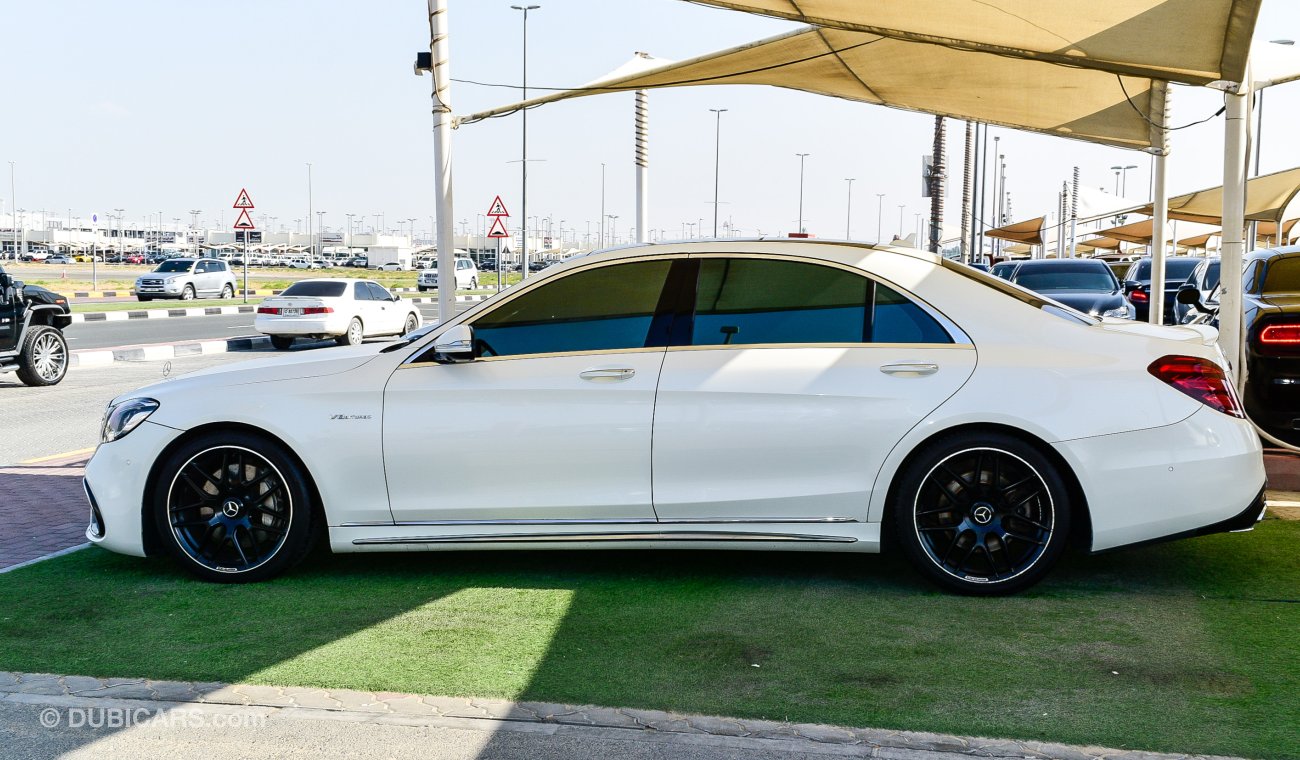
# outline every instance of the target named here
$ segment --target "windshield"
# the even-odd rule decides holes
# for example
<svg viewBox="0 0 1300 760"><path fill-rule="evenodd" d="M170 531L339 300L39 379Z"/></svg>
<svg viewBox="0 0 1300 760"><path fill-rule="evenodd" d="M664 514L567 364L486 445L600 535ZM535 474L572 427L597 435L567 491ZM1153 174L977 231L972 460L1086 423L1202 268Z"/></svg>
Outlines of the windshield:
<svg viewBox="0 0 1300 760"><path fill-rule="evenodd" d="M194 262L187 260L169 260L161 263L154 271L160 273L172 273L189 272Z"/></svg>
<svg viewBox="0 0 1300 760"><path fill-rule="evenodd" d="M1091 267L1085 268L1054 268L1022 267L1011 281L1024 287L1038 292L1057 291L1067 291L1112 292L1118 290L1118 283L1107 269Z"/></svg>
<svg viewBox="0 0 1300 760"><path fill-rule="evenodd" d="M292 285L279 295L284 296L317 297L340 297L344 295L346 283L340 282L300 281Z"/></svg>

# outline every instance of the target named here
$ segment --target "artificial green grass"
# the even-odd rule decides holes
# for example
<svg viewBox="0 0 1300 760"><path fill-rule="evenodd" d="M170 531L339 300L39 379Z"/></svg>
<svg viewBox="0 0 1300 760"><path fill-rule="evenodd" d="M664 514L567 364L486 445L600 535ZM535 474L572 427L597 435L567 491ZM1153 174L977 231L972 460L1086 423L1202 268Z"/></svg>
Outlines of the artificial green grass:
<svg viewBox="0 0 1300 760"><path fill-rule="evenodd" d="M121 557L94 548L0 576L0 670L350 688L668 709L677 711L1262 758L1300 758L1300 523L1273 519L1249 534L1221 535L1091 557L1069 556L1046 582L1015 598L973 599L942 594L920 581L898 557L777 553L429 553L333 556L322 550L279 581L253 585L213 585L191 580L168 561Z"/></svg>

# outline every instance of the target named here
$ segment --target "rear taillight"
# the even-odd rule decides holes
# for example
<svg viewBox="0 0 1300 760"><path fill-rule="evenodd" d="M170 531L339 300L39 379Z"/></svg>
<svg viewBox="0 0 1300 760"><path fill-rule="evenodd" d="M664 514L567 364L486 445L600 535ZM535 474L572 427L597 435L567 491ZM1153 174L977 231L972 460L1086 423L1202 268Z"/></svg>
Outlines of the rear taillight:
<svg viewBox="0 0 1300 760"><path fill-rule="evenodd" d="M280 314L280 309L275 307L271 307L259 306L257 310L257 314L263 314L276 315Z"/></svg>
<svg viewBox="0 0 1300 760"><path fill-rule="evenodd" d="M1274 324L1266 326L1260 333L1258 340L1262 345L1277 346L1291 346L1300 345L1300 324Z"/></svg>
<svg viewBox="0 0 1300 760"><path fill-rule="evenodd" d="M333 313L332 307L326 307L307 307L303 309L303 314L305 315L326 314Z"/></svg>
<svg viewBox="0 0 1300 760"><path fill-rule="evenodd" d="M1240 418L1245 418L1244 410L1235 389L1219 365L1206 359L1186 356L1164 356L1147 367L1150 374L1186 395L1219 411Z"/></svg>
<svg viewBox="0 0 1300 760"><path fill-rule="evenodd" d="M1149 303L1150 299L1149 294L1143 289L1137 288L1129 293L1129 300L1135 304L1144 304Z"/></svg>

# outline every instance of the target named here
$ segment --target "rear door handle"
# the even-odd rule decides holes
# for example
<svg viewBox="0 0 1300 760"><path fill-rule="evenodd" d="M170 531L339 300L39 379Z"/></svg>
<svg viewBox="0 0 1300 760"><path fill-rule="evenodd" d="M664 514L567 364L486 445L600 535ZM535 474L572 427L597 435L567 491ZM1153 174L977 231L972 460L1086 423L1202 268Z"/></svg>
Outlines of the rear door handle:
<svg viewBox="0 0 1300 760"><path fill-rule="evenodd" d="M589 369L579 373L579 377L585 380L593 382L617 382L626 380L632 378L635 374L635 370L631 368L598 368L594 369Z"/></svg>
<svg viewBox="0 0 1300 760"><path fill-rule="evenodd" d="M939 368L937 364L925 362L899 362L880 366L880 371L886 374L903 377L916 377L932 375L937 372Z"/></svg>

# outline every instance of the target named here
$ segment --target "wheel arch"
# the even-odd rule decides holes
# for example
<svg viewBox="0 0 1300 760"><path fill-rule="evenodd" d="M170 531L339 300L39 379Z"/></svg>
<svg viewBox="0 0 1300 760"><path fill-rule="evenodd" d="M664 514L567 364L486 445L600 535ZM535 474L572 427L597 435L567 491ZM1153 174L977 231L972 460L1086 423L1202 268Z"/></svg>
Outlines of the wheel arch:
<svg viewBox="0 0 1300 760"><path fill-rule="evenodd" d="M1092 544L1092 519L1085 492L1078 477L1069 462L1048 442L1028 431L1006 424L981 422L961 424L935 431L915 444L890 475L890 481L882 517L881 545L894 541L894 529L890 507L897 497L897 489L904 474L922 450L935 441L951 435L976 432L983 433L999 433L1015 438L1037 450L1055 466L1064 481L1071 500L1072 513L1069 544L1073 548L1089 549Z"/></svg>
<svg viewBox="0 0 1300 760"><path fill-rule="evenodd" d="M217 422L198 426L188 430L173 440L158 454L150 468L141 497L141 512L142 542L146 556L157 556L165 554L161 538L157 531L155 521L150 513L150 497L160 476L161 465L177 449L202 435L217 432L238 432L263 438L281 447L306 476L308 488L312 497L312 514L320 520L319 525L326 525L323 503L316 479L301 456L282 438L264 429L246 423L230 422Z"/></svg>

